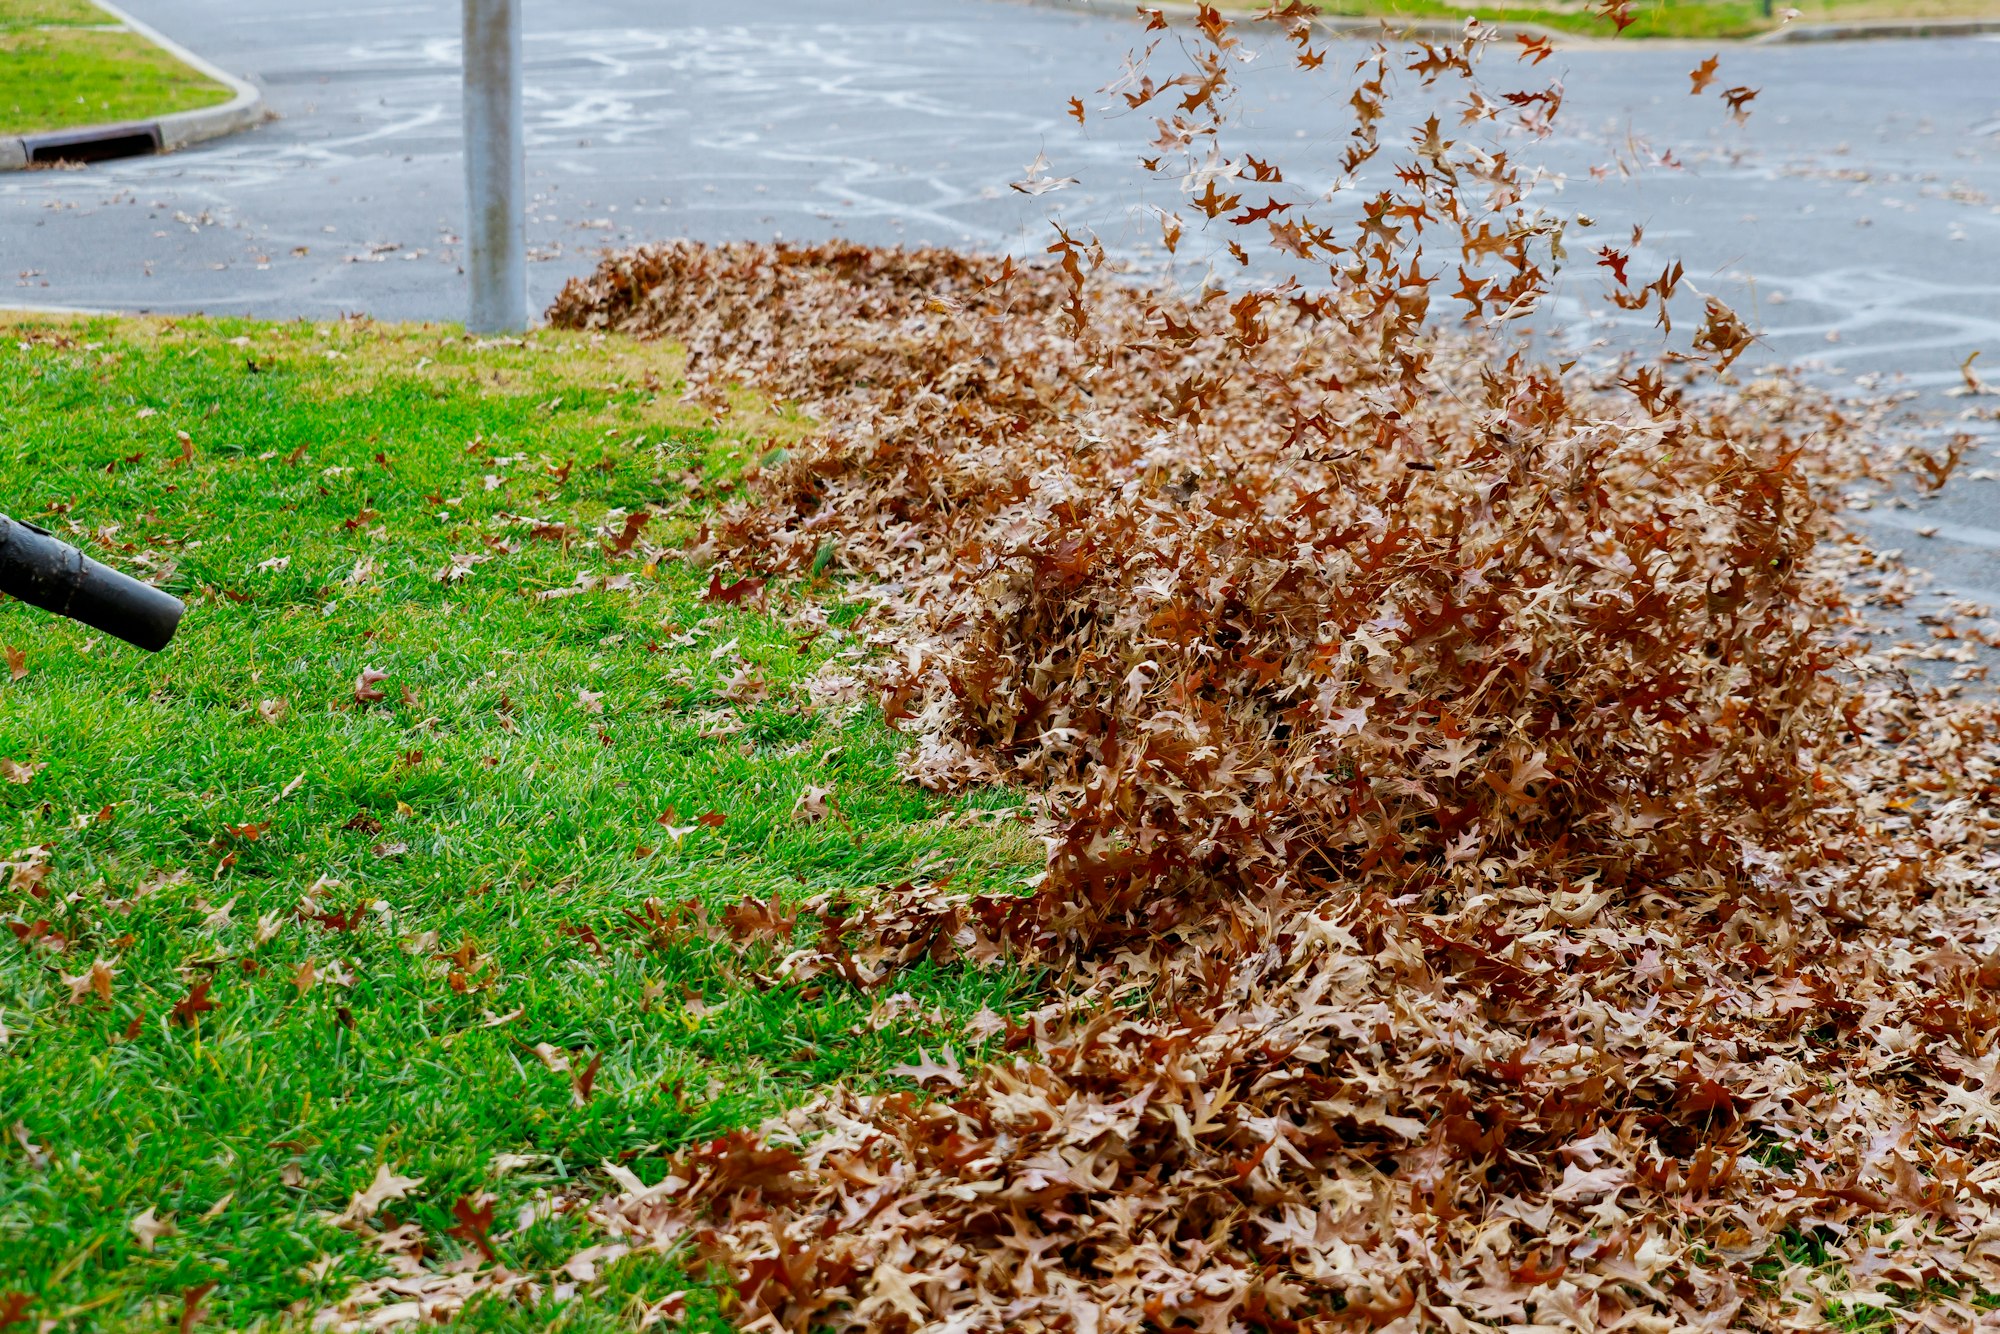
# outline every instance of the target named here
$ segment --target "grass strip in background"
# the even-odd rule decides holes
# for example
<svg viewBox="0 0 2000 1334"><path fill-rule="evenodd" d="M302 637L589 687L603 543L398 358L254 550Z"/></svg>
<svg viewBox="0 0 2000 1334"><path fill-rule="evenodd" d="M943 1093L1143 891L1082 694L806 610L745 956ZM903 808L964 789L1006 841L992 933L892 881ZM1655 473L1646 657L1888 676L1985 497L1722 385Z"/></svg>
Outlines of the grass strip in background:
<svg viewBox="0 0 2000 1334"><path fill-rule="evenodd" d="M1624 38L1726 39L1752 36L1782 26L1784 10L1798 10L1797 23L1877 22L1886 20L2000 18L2000 4L1986 0L1775 0L1768 12L1761 0L1635 0ZM1336 16L1442 20L1456 23L1474 15L1492 24L1524 23L1583 36L1612 37L1613 26L1591 5L1555 0L1546 3L1458 4L1443 0L1314 0L1318 10ZM1262 9L1261 0L1221 0L1223 9Z"/></svg>
<svg viewBox="0 0 2000 1334"><path fill-rule="evenodd" d="M153 117L228 102L232 91L192 69L143 36L115 25L110 15L84 0L0 0L0 134L23 134Z"/></svg>

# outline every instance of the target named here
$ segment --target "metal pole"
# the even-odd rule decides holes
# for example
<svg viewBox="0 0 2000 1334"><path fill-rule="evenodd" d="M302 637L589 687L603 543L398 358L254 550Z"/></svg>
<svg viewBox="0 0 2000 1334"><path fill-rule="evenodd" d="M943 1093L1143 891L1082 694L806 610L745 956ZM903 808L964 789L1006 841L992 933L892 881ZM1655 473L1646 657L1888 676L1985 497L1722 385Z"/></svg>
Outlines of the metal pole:
<svg viewBox="0 0 2000 1334"><path fill-rule="evenodd" d="M463 0L463 114L468 213L467 268L470 290L467 330L478 333L513 332L527 327L524 134L523 125L521 0Z"/></svg>

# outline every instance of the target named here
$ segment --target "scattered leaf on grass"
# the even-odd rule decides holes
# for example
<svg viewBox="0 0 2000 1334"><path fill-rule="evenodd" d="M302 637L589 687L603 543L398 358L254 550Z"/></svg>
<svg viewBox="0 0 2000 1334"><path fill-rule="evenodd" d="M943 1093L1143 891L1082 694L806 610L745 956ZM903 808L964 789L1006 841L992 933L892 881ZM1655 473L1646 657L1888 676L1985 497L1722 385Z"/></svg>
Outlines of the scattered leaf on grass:
<svg viewBox="0 0 2000 1334"><path fill-rule="evenodd" d="M360 1223L372 1217L390 1200L403 1198L413 1189L423 1184L423 1178L398 1175L385 1164L378 1164L373 1178L367 1187L354 1192L346 1209L330 1220L337 1226L347 1226Z"/></svg>
<svg viewBox="0 0 2000 1334"><path fill-rule="evenodd" d="M197 1023L200 1014L218 1009L217 1004L208 998L212 984L208 978L201 978L194 982L185 996L171 1007L172 1022L180 1026L191 1027Z"/></svg>
<svg viewBox="0 0 2000 1334"><path fill-rule="evenodd" d="M173 1235L176 1230L171 1218L158 1218L154 1207L150 1206L145 1210L128 1221L127 1226L144 1250L151 1252L160 1239Z"/></svg>

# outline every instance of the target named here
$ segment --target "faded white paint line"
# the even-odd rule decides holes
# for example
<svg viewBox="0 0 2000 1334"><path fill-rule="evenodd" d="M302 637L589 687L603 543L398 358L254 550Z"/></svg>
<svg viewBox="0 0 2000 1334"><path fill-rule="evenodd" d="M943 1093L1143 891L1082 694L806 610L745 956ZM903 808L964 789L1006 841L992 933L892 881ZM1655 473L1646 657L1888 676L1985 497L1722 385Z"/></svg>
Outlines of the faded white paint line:
<svg viewBox="0 0 2000 1334"><path fill-rule="evenodd" d="M1907 511L1850 511L1842 513L1843 520L1866 526L1886 527L1943 540L2000 551L2000 530L1931 519L1920 513Z"/></svg>

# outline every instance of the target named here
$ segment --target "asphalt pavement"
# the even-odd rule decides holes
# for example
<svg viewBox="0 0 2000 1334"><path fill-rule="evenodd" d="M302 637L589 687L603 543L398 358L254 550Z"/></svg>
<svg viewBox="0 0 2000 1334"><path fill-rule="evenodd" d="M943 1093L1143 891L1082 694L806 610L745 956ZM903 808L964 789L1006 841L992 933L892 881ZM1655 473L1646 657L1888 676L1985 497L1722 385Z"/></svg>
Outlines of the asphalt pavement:
<svg viewBox="0 0 2000 1334"><path fill-rule="evenodd" d="M876 243L938 243L1028 255L1047 244L1051 217L1089 225L1123 256L1159 261L1148 205L1167 194L1133 165L1151 121L1115 114L1101 89L1143 34L1135 22L999 0L526 0L532 298L539 307L606 247L680 234L704 239L843 236ZM1635 222L1646 228L1632 271L1643 278L1678 257L1692 286L1736 304L1763 337L1751 360L1816 362L1828 376L1914 391L1939 436L1962 430L1993 443L2000 397L1949 397L1966 354L1982 349L1988 378L2000 383L2000 37L1723 47L1719 82L1760 88L1747 124L1732 123L1714 96L1689 97L1689 70L1716 47L1653 45L1559 51L1527 77L1560 76L1566 99L1556 136L1518 148L1562 176L1560 205L1594 215L1599 238L1621 245ZM241 0L123 0L138 17L260 86L280 118L254 131L165 157L0 176L0 305L327 318L352 311L386 319L451 320L462 315L457 0L370 5L254 5ZM1346 73L1363 47L1338 41L1322 72L1300 78L1274 50L1246 76L1244 145L1331 184L1333 149L1347 129ZM1989 447L1939 499L1866 517L1952 586L2000 603L2000 468ZM1657 346L1658 334L1603 302L1602 275L1578 254L1549 313L1572 346ZM1078 186L1033 199L1007 188L1039 152ZM1073 94L1090 110L1081 128L1065 112Z"/></svg>

